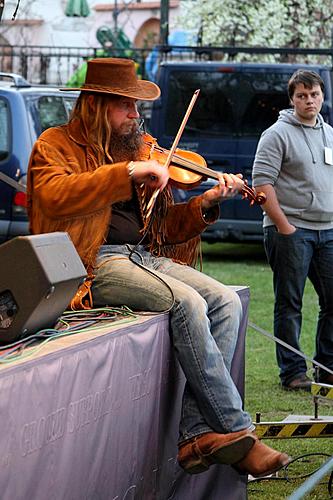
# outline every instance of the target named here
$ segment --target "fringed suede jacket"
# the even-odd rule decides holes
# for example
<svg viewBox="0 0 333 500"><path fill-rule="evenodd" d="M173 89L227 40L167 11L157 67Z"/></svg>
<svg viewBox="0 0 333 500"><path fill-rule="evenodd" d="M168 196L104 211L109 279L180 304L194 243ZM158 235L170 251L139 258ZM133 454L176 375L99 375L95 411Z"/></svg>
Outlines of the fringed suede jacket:
<svg viewBox="0 0 333 500"><path fill-rule="evenodd" d="M28 201L28 213L31 233L36 234L60 231L64 231L69 234L89 274L93 270L97 253L107 235L112 209L112 204L130 199L133 195L133 184L128 173L128 162L99 165L90 147L83 138L78 120L62 126L46 130L39 138L35 144L30 158L27 187ZM208 220L204 219L201 209L201 196L193 198L187 203L174 204L169 189L164 189L165 195L157 198L157 214L149 232L150 251L157 255L164 255L184 264L195 265L199 254L200 235L207 225L215 221L218 215L218 206L212 210ZM137 189L144 224L144 208L141 200L149 198L150 193ZM139 160L147 158L144 152Z"/></svg>

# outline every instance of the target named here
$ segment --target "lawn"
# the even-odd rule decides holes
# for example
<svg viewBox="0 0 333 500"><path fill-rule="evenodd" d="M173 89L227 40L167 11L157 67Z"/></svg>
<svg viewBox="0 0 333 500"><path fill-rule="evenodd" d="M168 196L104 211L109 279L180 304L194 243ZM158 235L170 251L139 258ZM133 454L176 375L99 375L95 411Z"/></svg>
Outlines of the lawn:
<svg viewBox="0 0 333 500"><path fill-rule="evenodd" d="M247 330L246 352L245 407L255 421L256 412L261 412L261 421L279 421L290 415L301 415L314 416L314 408L312 396L302 391L296 393L285 391L279 385L278 370L275 359L275 343L249 326ZM219 243L217 244L203 244L203 272L226 284L249 286L251 295L249 315L249 321L272 334L273 313L272 273L266 262L262 244L239 244ZM305 476L313 472L333 454L333 438L298 438L264 441L277 449L285 451L295 458L299 458L288 469L288 481L283 474L273 480L251 481L248 486L248 500L278 500L287 498L293 491L305 481ZM314 342L318 307L317 298L311 283L307 283L303 305L303 325L301 341L303 352L312 358L314 353ZM329 475L305 498L322 500L330 498L328 487ZM319 406L319 417L332 414L333 405L322 401ZM308 363L308 375L312 376L311 363Z"/></svg>

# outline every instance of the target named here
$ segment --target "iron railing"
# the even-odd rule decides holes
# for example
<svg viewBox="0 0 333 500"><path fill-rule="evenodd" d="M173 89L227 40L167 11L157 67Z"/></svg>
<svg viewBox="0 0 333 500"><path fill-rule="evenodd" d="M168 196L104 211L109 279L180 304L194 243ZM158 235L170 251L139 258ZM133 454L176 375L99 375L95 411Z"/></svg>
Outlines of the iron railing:
<svg viewBox="0 0 333 500"><path fill-rule="evenodd" d="M65 85L68 81L82 65L85 62L89 59L97 57L129 57L135 59L139 66L139 72L144 77L145 60L149 51L142 49L118 49L106 51L105 49L99 48L63 47L39 46L20 46L0 45L0 71L20 74L31 83L38 84Z"/></svg>
<svg viewBox="0 0 333 500"><path fill-rule="evenodd" d="M320 63L332 66L333 56L333 48L280 48L258 47L225 47L199 46L195 47L162 45L151 49L91 48L71 47L33 46L20 46L0 45L0 71L16 73L21 75L31 83L40 84L65 85L68 81L82 65L88 59L96 57L128 57L137 61L139 74L144 78L150 78L149 67L157 67L161 61L180 60L192 61L196 60L225 61L241 60L257 62L263 61L267 62L267 57L271 57L271 62L312 63Z"/></svg>

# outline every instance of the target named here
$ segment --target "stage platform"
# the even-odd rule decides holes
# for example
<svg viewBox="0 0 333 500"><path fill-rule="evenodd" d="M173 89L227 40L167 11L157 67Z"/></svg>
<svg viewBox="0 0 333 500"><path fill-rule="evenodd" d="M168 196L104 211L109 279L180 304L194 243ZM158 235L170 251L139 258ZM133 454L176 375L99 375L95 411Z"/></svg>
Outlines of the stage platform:
<svg viewBox="0 0 333 500"><path fill-rule="evenodd" d="M246 476L241 476L228 466L214 466L204 473L192 477L181 470L176 461L179 418L184 377L171 349L168 331L169 316L161 314L138 318L128 323L108 324L101 330L88 329L84 332L51 341L33 356L0 367L0 450L0 500L201 500L241 500L246 498ZM242 395L244 388L244 348L250 290L246 287L236 287L243 303L244 315L232 368L232 375Z"/></svg>

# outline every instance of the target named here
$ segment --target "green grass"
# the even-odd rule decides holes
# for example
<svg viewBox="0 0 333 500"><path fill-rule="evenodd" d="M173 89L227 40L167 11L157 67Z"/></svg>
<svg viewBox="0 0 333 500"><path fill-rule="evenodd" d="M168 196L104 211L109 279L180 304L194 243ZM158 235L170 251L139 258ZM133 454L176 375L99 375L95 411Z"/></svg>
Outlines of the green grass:
<svg viewBox="0 0 333 500"><path fill-rule="evenodd" d="M261 412L261 421L279 421L290 415L303 415L314 416L314 408L312 396L302 391L296 393L285 391L280 387L277 364L275 358L275 343L248 326L246 343L245 407L255 421L256 412ZM272 274L268 265L261 244L234 244L221 243L217 244L203 244L203 272L228 285L245 285L250 287L250 298L249 320L269 332L273 332L273 307ZM304 475L311 473L329 458L322 456L308 456L288 468L289 480L270 480L250 482L248 486L248 500L278 500L286 498L305 481ZM299 438L264 441L275 448L288 453L294 458L307 454L317 453L333 455L333 442L331 438ZM301 342L303 353L313 358L318 306L317 295L309 282L306 287L303 304L303 324ZM328 476L305 498L322 500L330 498L328 490ZM332 415L332 404L321 402L319 408L319 416ZM312 375L310 363L308 375Z"/></svg>

